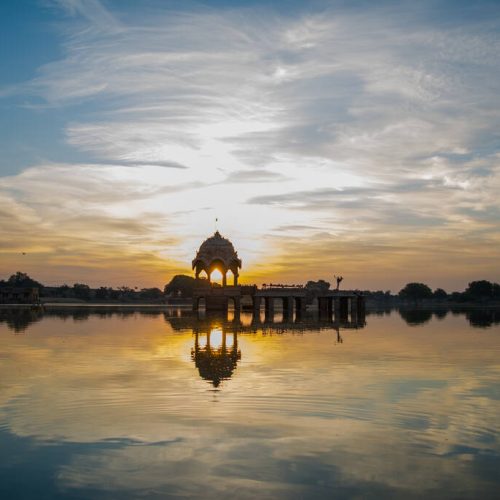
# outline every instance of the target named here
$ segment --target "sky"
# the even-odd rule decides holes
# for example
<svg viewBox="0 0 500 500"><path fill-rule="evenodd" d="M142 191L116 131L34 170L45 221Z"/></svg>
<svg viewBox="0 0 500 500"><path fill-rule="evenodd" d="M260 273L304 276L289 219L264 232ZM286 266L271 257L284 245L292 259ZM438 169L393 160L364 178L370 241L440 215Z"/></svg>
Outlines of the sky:
<svg viewBox="0 0 500 500"><path fill-rule="evenodd" d="M232 241L243 262L242 283L296 283L342 275L346 288L398 290L407 282L418 281L450 291L463 289L474 279L500 280L500 4L495 1L231 1L5 0L0 5L0 279L20 270L49 285L83 282L93 285L163 286L176 273L191 274L191 262L201 242L217 229Z"/></svg>

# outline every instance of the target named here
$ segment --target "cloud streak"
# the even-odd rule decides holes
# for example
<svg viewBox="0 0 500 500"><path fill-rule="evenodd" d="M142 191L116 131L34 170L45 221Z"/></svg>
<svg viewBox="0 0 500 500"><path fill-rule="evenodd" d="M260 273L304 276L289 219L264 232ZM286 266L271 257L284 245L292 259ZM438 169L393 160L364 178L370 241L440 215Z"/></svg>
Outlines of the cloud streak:
<svg viewBox="0 0 500 500"><path fill-rule="evenodd" d="M284 272L258 263L281 257L285 262L307 260L308 253L301 241L292 245L286 238L268 247L263 242L277 239L273 228L288 226L316 228L302 234L310 240L316 234L334 234L337 240L314 240L319 258L341 247L346 253L341 260L344 274L355 272L346 257L361 248L387 245L412 251L415 237L430 259L447 255L451 247L463 245L480 255L500 238L498 192L500 173L497 133L500 115L494 104L499 93L500 43L493 23L484 15L443 23L433 2L401 9L390 3L382 7L346 8L332 2L284 16L270 8L194 8L178 10L148 6L136 17L119 4L72 1L60 2L69 17L64 34L63 57L40 68L36 77L18 88L23 95L42 98L51 110L67 109L70 116L63 132L66 142L88 160L37 166L13 177L0 180L20 214L40 206L51 222L58 220L49 206L57 190L51 180L62 175L64 205L75 199L92 204L104 219L111 212L114 217L135 219L140 226L145 213L156 213L169 220L168 239L177 242L167 252L188 263L201 239L211 232L215 216L222 220L222 230L233 239L247 264L248 278ZM443 278L449 285L475 278L461 268ZM374 264L368 259L362 266L369 284L383 285L369 277ZM396 287L414 261L403 259ZM484 268L490 279L499 279L497 268ZM445 247L427 246L430 240L447 242ZM312 269L303 265L300 277L307 278ZM31 188L35 171L37 188Z"/></svg>

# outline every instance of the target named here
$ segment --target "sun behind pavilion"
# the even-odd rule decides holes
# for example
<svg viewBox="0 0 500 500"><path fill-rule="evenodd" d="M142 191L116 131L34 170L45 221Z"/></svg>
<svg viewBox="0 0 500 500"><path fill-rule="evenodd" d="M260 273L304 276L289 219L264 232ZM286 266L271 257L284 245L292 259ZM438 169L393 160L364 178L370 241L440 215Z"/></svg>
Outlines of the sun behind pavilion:
<svg viewBox="0 0 500 500"><path fill-rule="evenodd" d="M196 279L199 279L201 272L205 273L210 284L212 275L217 271L222 275L222 286L227 286L227 272L233 273L233 285L238 286L239 269L242 267L242 262L234 248L233 244L227 239L222 236L217 230L214 235L205 240L201 245L194 260L192 262L192 268L195 272Z"/></svg>

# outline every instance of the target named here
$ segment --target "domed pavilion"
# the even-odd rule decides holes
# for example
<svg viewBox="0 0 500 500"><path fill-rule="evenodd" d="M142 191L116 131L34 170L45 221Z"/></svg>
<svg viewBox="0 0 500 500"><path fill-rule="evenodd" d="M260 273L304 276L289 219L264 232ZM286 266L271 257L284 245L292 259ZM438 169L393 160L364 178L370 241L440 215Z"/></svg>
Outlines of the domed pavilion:
<svg viewBox="0 0 500 500"><path fill-rule="evenodd" d="M201 272L205 270L209 283L212 272L218 270L222 275L222 285L227 286L227 276L228 271L232 271L234 278L234 286L238 285L239 270L242 266L242 262L234 248L233 244L227 239L222 236L217 230L214 235L204 241L198 251L195 258L192 262L192 269L195 270L195 276L198 280Z"/></svg>

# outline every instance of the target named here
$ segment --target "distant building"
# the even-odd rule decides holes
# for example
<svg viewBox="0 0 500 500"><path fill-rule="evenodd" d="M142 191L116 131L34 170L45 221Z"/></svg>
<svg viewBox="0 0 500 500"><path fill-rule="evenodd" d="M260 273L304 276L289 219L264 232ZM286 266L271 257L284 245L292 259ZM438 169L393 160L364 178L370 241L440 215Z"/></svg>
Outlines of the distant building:
<svg viewBox="0 0 500 500"><path fill-rule="evenodd" d="M35 287L36 288L22 287L0 287L0 304L35 304L39 303L39 289Z"/></svg>

